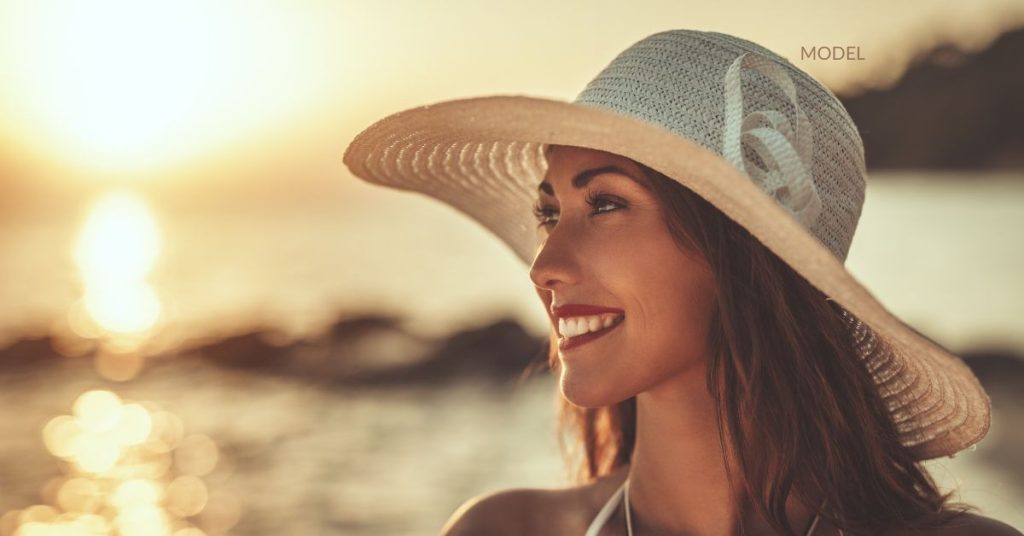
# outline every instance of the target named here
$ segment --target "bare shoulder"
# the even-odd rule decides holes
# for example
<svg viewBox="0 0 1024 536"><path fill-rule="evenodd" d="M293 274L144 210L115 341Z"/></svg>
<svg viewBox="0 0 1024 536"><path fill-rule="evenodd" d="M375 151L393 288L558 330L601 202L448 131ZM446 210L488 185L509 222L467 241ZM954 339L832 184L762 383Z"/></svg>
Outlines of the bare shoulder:
<svg viewBox="0 0 1024 536"><path fill-rule="evenodd" d="M533 533L533 527L539 514L544 511L553 494L553 490L517 488L484 494L470 499L461 505L450 517L441 531L442 536L500 535L515 535Z"/></svg>
<svg viewBox="0 0 1024 536"><path fill-rule="evenodd" d="M940 531L942 536L1024 536L1020 531L1014 528L1009 525L995 519L972 513L966 513L959 516Z"/></svg>
<svg viewBox="0 0 1024 536"><path fill-rule="evenodd" d="M1020 531L1003 522L984 516L968 512L957 516L943 527L926 531L902 531L890 533L886 536L920 536L925 534L935 536L1024 536Z"/></svg>
<svg viewBox="0 0 1024 536"><path fill-rule="evenodd" d="M481 495L464 502L448 519L441 531L441 536L469 536L482 535L495 536L528 534L535 536L581 534L604 502L624 477L624 472L620 470L583 485L556 489L516 488Z"/></svg>

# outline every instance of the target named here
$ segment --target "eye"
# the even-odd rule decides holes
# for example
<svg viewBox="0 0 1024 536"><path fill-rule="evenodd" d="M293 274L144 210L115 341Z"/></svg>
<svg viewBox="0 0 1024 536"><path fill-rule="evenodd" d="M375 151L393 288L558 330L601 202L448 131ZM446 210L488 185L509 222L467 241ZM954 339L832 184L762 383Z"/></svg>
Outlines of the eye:
<svg viewBox="0 0 1024 536"><path fill-rule="evenodd" d="M620 208L624 208L625 204L614 199L603 192L597 191L599 192L588 192L586 199L587 204L594 208L594 213L610 212ZM611 210L600 210L600 207L611 207Z"/></svg>
<svg viewBox="0 0 1024 536"><path fill-rule="evenodd" d="M549 205L543 205L539 200L534 206L533 213L538 222L538 226L545 226L550 223L547 219L556 212L555 208Z"/></svg>
<svg viewBox="0 0 1024 536"><path fill-rule="evenodd" d="M587 204L594 209L592 214L597 214L611 212L621 208L627 208L625 203L602 192L588 192L586 199ZM538 226L545 226L558 222L548 219L558 214L557 208L551 205L546 205L538 201L534 206L533 213L538 221Z"/></svg>

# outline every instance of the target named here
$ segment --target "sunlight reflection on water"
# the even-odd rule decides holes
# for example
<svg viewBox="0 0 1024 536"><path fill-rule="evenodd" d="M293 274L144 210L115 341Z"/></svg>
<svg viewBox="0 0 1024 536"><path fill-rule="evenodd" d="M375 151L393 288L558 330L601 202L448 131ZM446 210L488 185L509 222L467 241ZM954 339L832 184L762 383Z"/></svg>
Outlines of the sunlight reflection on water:
<svg viewBox="0 0 1024 536"><path fill-rule="evenodd" d="M69 322L83 338L108 338L124 347L127 341L141 337L156 324L160 314L160 300L147 278L160 253L159 231L155 219L140 197L124 192L109 192L97 201L83 224L75 247L74 256L84 288L82 306L95 326L89 326L80 316Z"/></svg>
<svg viewBox="0 0 1024 536"><path fill-rule="evenodd" d="M213 471L218 459L218 449L212 439L202 434L185 435L180 418L150 402L131 402L108 390L90 390L79 395L73 404L71 415L59 415L49 420L42 430L43 442L49 453L58 458L62 475L51 478L42 488L45 503L8 511L0 519L0 533L4 536L83 536L87 535L156 536L217 534L225 532L238 522L240 512L233 497L211 502L206 484L200 477Z"/></svg>

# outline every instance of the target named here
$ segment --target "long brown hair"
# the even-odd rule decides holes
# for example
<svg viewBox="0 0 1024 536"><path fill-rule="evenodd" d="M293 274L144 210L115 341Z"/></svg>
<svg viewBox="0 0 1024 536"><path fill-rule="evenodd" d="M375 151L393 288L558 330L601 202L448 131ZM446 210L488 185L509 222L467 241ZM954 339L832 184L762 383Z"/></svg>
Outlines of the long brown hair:
<svg viewBox="0 0 1024 536"><path fill-rule="evenodd" d="M707 387L716 401L717 426L723 453L731 444L740 474L741 495L781 534L796 535L786 516L785 502L792 491L802 503L815 510L825 501L821 517L852 534L874 534L886 529L940 526L961 513L977 507L949 501L952 492L941 494L927 471L898 437L897 431L858 350L862 335L855 319L714 206L674 180L639 163L665 210L667 227L681 247L701 253L714 272L719 298L708 337ZM636 407L635 396L609 407L581 408L556 395L559 405L559 442L576 484L588 482L630 462L636 434ZM558 371L557 334L552 327L547 358L550 369Z"/></svg>

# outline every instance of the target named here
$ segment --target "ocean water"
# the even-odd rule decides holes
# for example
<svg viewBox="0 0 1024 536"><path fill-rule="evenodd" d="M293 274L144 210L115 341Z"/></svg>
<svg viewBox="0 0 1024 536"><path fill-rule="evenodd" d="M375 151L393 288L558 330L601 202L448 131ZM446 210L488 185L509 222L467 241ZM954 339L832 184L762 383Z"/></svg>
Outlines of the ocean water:
<svg viewBox="0 0 1024 536"><path fill-rule="evenodd" d="M83 391L107 389L124 399L156 404L180 418L186 435L211 437L218 450L216 469L203 477L213 507L216 497L235 503L239 513L225 525L197 516L188 520L213 535L220 526L232 534L345 534L360 535L437 533L451 512L470 496L507 487L557 485L565 481L552 427L554 411L550 378L531 381L506 390L469 382L445 386L365 390L357 389L335 390L284 379L227 371L184 358L185 362L148 370L128 384L117 384L97 378L86 360L67 360L41 374L5 376L1 397L6 414L0 421L0 471L4 492L0 496L0 515L46 502L46 487L54 480L85 473L72 470L47 449L42 431L52 418L67 413ZM155 480L166 485L167 476Z"/></svg>

